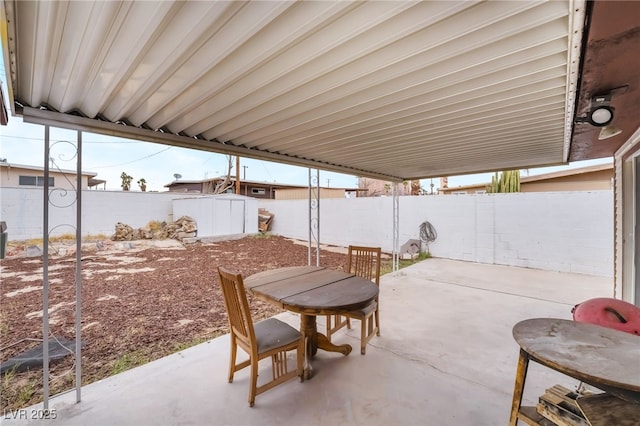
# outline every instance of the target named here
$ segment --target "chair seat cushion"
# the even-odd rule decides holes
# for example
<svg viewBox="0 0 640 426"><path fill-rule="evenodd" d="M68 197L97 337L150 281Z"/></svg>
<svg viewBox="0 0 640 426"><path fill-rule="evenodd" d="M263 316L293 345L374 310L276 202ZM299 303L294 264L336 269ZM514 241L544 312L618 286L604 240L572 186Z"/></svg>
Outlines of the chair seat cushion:
<svg viewBox="0 0 640 426"><path fill-rule="evenodd" d="M363 308L358 310L352 311L350 311L347 315L351 317L358 318L363 318L365 317L374 311L377 307L377 302L373 300L370 304Z"/></svg>
<svg viewBox="0 0 640 426"><path fill-rule="evenodd" d="M283 346L296 341L302 337L299 331L287 324L275 318L269 318L254 324L254 328L258 349L258 353L262 353L278 347Z"/></svg>

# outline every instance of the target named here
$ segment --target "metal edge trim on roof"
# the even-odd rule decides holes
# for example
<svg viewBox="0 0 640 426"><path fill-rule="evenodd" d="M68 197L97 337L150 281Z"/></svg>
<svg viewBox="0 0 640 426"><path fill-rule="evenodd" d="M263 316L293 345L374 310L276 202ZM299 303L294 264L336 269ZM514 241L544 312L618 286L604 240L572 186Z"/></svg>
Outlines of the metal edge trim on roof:
<svg viewBox="0 0 640 426"><path fill-rule="evenodd" d="M5 76L7 83L7 88L6 86L9 107L14 117L16 114L14 100L13 88L16 83L15 74L15 65L13 60L12 62L11 52L15 52L15 34L9 34L9 31L15 31L14 26L8 25L8 22L15 22L13 10L10 2L0 1L0 43L3 53L3 58L5 69Z"/></svg>
<svg viewBox="0 0 640 426"><path fill-rule="evenodd" d="M565 124L563 150L563 159L565 163L568 162L573 130L573 124L576 105L581 63L581 55L585 33L584 28L585 28L586 12L587 7L586 0L570 0L571 13L569 15L571 20L570 25L570 32L568 36L568 47L569 55L567 67L567 81L565 115Z"/></svg>
<svg viewBox="0 0 640 426"><path fill-rule="evenodd" d="M375 173L364 170L302 158L237 146L224 144L219 142L193 138L174 134L104 121L30 107L23 107L23 122L28 123L45 125L143 141L224 154L235 155L242 157L276 162L304 167L313 168L394 182L402 182L404 178L383 174Z"/></svg>

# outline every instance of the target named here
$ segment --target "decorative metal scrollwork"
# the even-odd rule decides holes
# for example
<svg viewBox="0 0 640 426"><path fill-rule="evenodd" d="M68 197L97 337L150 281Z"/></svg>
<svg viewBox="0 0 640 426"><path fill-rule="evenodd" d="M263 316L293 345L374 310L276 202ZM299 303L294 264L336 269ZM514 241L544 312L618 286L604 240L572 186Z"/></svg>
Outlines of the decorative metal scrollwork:
<svg viewBox="0 0 640 426"><path fill-rule="evenodd" d="M399 217L399 198L396 184L393 187L393 245L392 268L393 272L399 271L399 226L400 222Z"/></svg>
<svg viewBox="0 0 640 426"><path fill-rule="evenodd" d="M49 204L55 207L62 208L66 208L72 206L77 200L77 193L78 189L75 182L71 181L68 176L57 162L70 162L76 159L78 154L77 146L71 142L63 140L50 143L49 154L49 159L51 166L66 180L67 185L71 190L65 189L58 186L50 189L48 200ZM53 151L55 148L63 150L65 146L72 146L73 152L65 151L59 152L55 157ZM79 169L76 173L82 173ZM44 178L49 179L49 175Z"/></svg>
<svg viewBox="0 0 640 426"><path fill-rule="evenodd" d="M49 320L49 256L50 248L56 255L63 255L68 254L49 244L55 236L71 234L75 236L75 250L76 272L73 282L61 283L57 286L69 285L70 289L75 288L75 301L68 300L69 305L64 309L56 310L57 315L68 315L75 316L76 351L80 351L79 347L81 335L81 243L80 239L81 219L81 192L82 188L81 153L81 134L78 132L78 140L76 144L63 140L50 142L48 126L45 126L45 169L43 186L44 190L45 214L43 228L43 340L43 356L47 358L43 363L43 407L48 410L50 387L50 378L56 379L73 374L75 369L75 384L78 403L80 399L81 379L81 356L79 352L74 354L74 365L69 369L58 375L50 374L48 358L49 348L49 339L57 340L57 336L62 335L61 331L51 329L57 325ZM50 207L58 209L72 208L73 205L76 210L76 223L51 223L50 218L61 215L50 215ZM74 166L61 167L61 164L73 162ZM62 228L69 228L72 232L62 232ZM51 172L56 172L55 177L51 177Z"/></svg>
<svg viewBox="0 0 640 426"><path fill-rule="evenodd" d="M315 244L316 264L318 267L320 263L320 244L319 240L320 224L320 199L319 176L319 170L316 169L316 172L315 176L309 168L309 231L308 264L311 265L312 261L312 251Z"/></svg>

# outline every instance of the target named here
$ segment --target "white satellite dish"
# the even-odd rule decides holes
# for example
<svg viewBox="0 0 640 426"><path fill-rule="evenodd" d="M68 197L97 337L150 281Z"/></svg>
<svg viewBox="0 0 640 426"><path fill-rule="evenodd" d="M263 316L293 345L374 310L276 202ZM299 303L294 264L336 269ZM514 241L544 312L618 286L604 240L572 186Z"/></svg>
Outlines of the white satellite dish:
<svg viewBox="0 0 640 426"><path fill-rule="evenodd" d="M173 175L176 180L180 180L178 179L182 178L182 175L178 173L176 173Z"/></svg>

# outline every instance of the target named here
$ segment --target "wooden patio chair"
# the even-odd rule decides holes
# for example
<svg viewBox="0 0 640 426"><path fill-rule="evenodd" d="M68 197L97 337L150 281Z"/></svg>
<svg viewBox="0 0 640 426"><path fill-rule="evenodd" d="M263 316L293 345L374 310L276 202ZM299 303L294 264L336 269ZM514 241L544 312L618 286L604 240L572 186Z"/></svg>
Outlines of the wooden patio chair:
<svg viewBox="0 0 640 426"><path fill-rule="evenodd" d="M326 334L329 341L334 333L345 326L350 329L351 327L350 319L358 319L361 323L361 353L363 356L366 352L366 345L374 335L380 336L379 315L379 301L377 296L376 299L363 309L352 311L345 315L331 315L327 316L327 327ZM348 272L373 281L379 286L381 255L381 247L348 246L347 268Z"/></svg>
<svg viewBox="0 0 640 426"><path fill-rule="evenodd" d="M231 351L229 375L229 384L233 381L234 373L250 365L251 369L249 399L249 405L253 407L256 396L296 376L303 382L304 339L299 331L287 324L275 318L269 318L254 324L252 320L248 302L241 274L237 274L220 267L218 271L227 311L230 330ZM268 382L259 386L257 385L259 361L268 357L272 357L272 379ZM287 363L287 351L296 350L296 370L289 371ZM237 346L244 350L249 356L248 360L236 364Z"/></svg>

